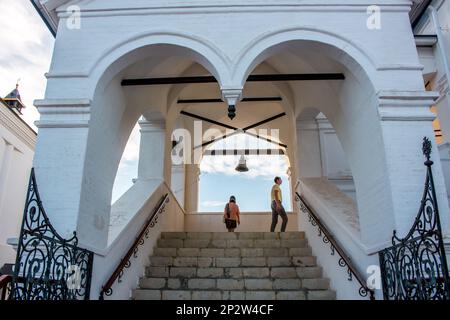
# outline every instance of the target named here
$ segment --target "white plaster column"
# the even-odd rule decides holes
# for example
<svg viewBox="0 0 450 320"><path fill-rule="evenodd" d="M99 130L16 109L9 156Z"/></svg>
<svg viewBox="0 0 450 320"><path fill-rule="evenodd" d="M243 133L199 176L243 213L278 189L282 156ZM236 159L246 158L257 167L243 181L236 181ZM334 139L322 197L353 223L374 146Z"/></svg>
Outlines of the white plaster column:
<svg viewBox="0 0 450 320"><path fill-rule="evenodd" d="M440 96L436 103L436 108L440 126L442 135L442 144L439 145L439 150L441 163L447 190L447 196L450 203L450 91L448 82L446 76L438 82L438 86L440 90Z"/></svg>
<svg viewBox="0 0 450 320"><path fill-rule="evenodd" d="M296 124L297 136L297 166L298 178L317 177L322 177L322 163L321 156L319 135L317 122L314 120L298 120Z"/></svg>
<svg viewBox="0 0 450 320"><path fill-rule="evenodd" d="M441 127L442 135L442 139L443 143L450 143L450 92L449 85L446 78L444 76L438 83L438 88L440 91L440 96L436 103L436 108L439 121Z"/></svg>
<svg viewBox="0 0 450 320"><path fill-rule="evenodd" d="M287 173L290 188L291 196L291 208L295 208L295 203L296 194L295 186L296 182L297 181L293 180L293 175L292 168L290 167L287 168L286 175Z"/></svg>
<svg viewBox="0 0 450 320"><path fill-rule="evenodd" d="M62 237L70 237L77 228L77 221L79 216L80 198L83 183L89 183L83 181L86 149L89 128L90 110L90 99L48 99L35 101L35 105L40 113L40 120L35 123L39 131L33 165L35 169L37 183L42 202L48 216L53 226Z"/></svg>
<svg viewBox="0 0 450 320"><path fill-rule="evenodd" d="M351 179L352 173L346 156L336 132L329 120L320 112L316 119L318 125L319 135L319 140L322 164L322 175L330 179Z"/></svg>
<svg viewBox="0 0 450 320"><path fill-rule="evenodd" d="M171 176L171 184L170 184L172 191L177 199L177 200L182 207L184 207L185 199L185 167L182 163L182 165L172 165Z"/></svg>
<svg viewBox="0 0 450 320"><path fill-rule="evenodd" d="M185 166L186 173L185 190L185 209L186 213L194 213L198 212L199 189L200 173L200 169L198 165L194 164L189 164Z"/></svg>
<svg viewBox="0 0 450 320"><path fill-rule="evenodd" d="M432 25L438 39L434 53L436 60L437 72L436 77L439 77L435 85L436 86L434 90L439 90L440 96L436 104L438 116L440 121L442 133L443 143L450 142L450 91L449 87L450 75L449 55L448 51L449 47L449 37L443 31L448 12L447 11L450 7L442 2L443 6L438 9L433 6L435 5L429 5L427 9L430 21L430 25ZM448 23L446 27L448 28Z"/></svg>
<svg viewBox="0 0 450 320"><path fill-rule="evenodd" d="M165 120L148 120L144 119L139 121L141 135L140 142L140 148L138 170L138 179L157 179L164 180L165 141L166 137L165 130Z"/></svg>
<svg viewBox="0 0 450 320"><path fill-rule="evenodd" d="M389 180L385 182L385 186L380 185L380 188L390 188L395 227L400 237L404 237L410 229L417 214L422 196L426 174L425 159L422 153L422 141L424 136L428 137L433 143L432 160L434 161L433 172L443 231L448 235L450 230L449 225L449 207L438 149L435 143L432 122L435 118L429 108L433 103L436 96L433 92L380 92L379 97L379 111L381 128ZM375 212L373 219L377 219Z"/></svg>

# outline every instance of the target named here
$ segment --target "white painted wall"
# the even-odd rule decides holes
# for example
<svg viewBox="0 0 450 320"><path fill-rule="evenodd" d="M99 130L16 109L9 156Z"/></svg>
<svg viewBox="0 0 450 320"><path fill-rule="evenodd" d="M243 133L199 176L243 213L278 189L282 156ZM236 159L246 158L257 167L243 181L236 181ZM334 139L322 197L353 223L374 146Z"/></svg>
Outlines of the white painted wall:
<svg viewBox="0 0 450 320"><path fill-rule="evenodd" d="M442 167L443 172L446 185L447 193L449 202L450 204L450 143L448 142L439 145L439 151Z"/></svg>
<svg viewBox="0 0 450 320"><path fill-rule="evenodd" d="M102 287L106 282L136 238L136 235L140 232L161 198L167 193L169 194L169 201L164 212L159 215L158 222L153 228L150 228L149 236L145 240L144 244L140 246L137 258L131 257L131 268L126 268L120 283L116 281L113 286L113 294L105 299L110 300L125 300L131 298L131 290L137 287L139 278L143 276L150 257L156 244L161 232L172 232L183 231L184 227L184 212L167 186L163 183L154 181L154 183L147 184L150 189L148 193L134 192L130 190L124 197L131 197L136 201L137 205L133 214L121 224L113 225L110 234L114 235L109 240L108 247L103 250L87 247L95 252L93 269L93 273L91 291L91 299L98 299Z"/></svg>
<svg viewBox="0 0 450 320"><path fill-rule="evenodd" d="M448 145L450 142L450 91L449 86L450 66L449 62L450 58L450 1L435 0L430 4L435 10L433 15L433 10L429 9L423 17L416 28L415 33L423 35L437 35L438 42L433 48L427 49L426 57L432 55L434 59L434 71L428 76L431 89L439 93L439 97L436 102L437 117L438 117L442 132L442 145L438 146L441 157L442 168L446 185L448 198L450 199L450 169L448 157Z"/></svg>
<svg viewBox="0 0 450 320"><path fill-rule="evenodd" d="M196 214L186 214L184 228L186 232L199 232L203 231L214 232L228 232L223 222L223 214L219 213L198 213ZM268 212L241 212L241 223L234 232L270 232L270 228L272 220L272 213ZM287 231L298 231L297 216L296 212L288 212L288 220ZM281 219L280 217L275 231L279 231L281 227Z"/></svg>
<svg viewBox="0 0 450 320"><path fill-rule="evenodd" d="M297 122L297 139L298 143L297 160L297 167L300 173L300 178L317 177L325 177L356 202L357 201L355 185L349 164L336 132L330 123L322 113L316 116L319 111L309 113L300 114L300 118ZM309 120L300 120L305 116L313 117Z"/></svg>
<svg viewBox="0 0 450 320"><path fill-rule="evenodd" d="M33 158L36 139L36 133L21 119L19 115L0 102L0 267L7 263L14 263L16 256L15 252L7 243L7 239L19 237L24 208Z"/></svg>

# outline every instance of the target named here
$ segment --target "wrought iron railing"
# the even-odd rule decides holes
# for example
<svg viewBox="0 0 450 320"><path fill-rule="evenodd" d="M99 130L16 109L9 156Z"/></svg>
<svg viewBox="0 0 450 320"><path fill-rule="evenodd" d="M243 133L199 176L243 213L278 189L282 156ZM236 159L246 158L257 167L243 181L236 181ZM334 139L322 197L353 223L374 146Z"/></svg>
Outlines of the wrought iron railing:
<svg viewBox="0 0 450 320"><path fill-rule="evenodd" d="M10 294L11 289L12 277L11 275L0 275L0 301L3 301L8 299Z"/></svg>
<svg viewBox="0 0 450 320"><path fill-rule="evenodd" d="M395 230L392 239L392 247L385 249L379 253L384 299L389 300L450 300L450 288L448 268L443 240L438 206L432 172L433 163L430 159L431 151L431 143L428 138L424 138L423 145L423 153L426 158L425 164L427 171L425 186L419 211L411 229L404 239L400 239Z"/></svg>
<svg viewBox="0 0 450 320"><path fill-rule="evenodd" d="M139 247L143 245L148 237L150 229L154 227L157 224L160 213L161 215L165 210L165 206L170 200L169 194L165 194L158 203L133 243L114 271L106 282L103 286L99 296L99 300L104 300L104 296L108 296L112 295L113 291L112 287L116 280L120 283L125 270L131 266L131 257L137 258L137 254L139 250Z"/></svg>
<svg viewBox="0 0 450 320"><path fill-rule="evenodd" d="M296 192L296 199L300 204L300 208L302 212L308 215L309 222L318 229L318 236L321 237L323 242L330 245L331 253L334 256L337 252L340 257L338 261L339 266L347 269L348 280L352 282L355 277L360 286L358 293L361 297L365 297L369 296L370 300L375 300L375 294L374 290L368 287L364 278L353 263L350 257L329 230L330 229L326 226L304 198L300 194Z"/></svg>
<svg viewBox="0 0 450 320"><path fill-rule="evenodd" d="M78 241L75 231L71 239L63 239L52 226L42 204L38 190L34 170L32 168L20 235L18 243L16 261L12 278L11 291L8 299L17 300L68 300L89 299L93 258L93 252L78 247Z"/></svg>

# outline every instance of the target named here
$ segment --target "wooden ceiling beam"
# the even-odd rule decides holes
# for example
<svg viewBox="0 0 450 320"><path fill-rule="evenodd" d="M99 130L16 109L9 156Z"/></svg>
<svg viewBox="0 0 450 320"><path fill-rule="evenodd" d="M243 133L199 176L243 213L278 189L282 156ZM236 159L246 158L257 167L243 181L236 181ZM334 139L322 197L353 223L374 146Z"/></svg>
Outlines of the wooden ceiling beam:
<svg viewBox="0 0 450 320"><path fill-rule="evenodd" d="M345 75L342 73L316 73L312 74L265 74L251 75L247 78L247 82L262 82L285 81L312 81L335 80L345 80ZM122 86L140 86L163 85L186 84L213 83L218 83L214 76L188 76L186 77L171 77L124 79L121 83Z"/></svg>

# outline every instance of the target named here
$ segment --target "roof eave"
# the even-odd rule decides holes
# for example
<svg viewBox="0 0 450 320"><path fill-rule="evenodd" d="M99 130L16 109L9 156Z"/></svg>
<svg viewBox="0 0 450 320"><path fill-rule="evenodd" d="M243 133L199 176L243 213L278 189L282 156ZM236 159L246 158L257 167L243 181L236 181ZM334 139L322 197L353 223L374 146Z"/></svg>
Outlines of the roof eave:
<svg viewBox="0 0 450 320"><path fill-rule="evenodd" d="M55 16L52 15L39 0L30 0L30 1L42 19L53 36L56 37L58 22ZM419 3L417 3L412 7L411 18L411 24L414 29L426 11L429 5L431 4L432 0L423 0Z"/></svg>
<svg viewBox="0 0 450 320"><path fill-rule="evenodd" d="M30 0L30 1L46 25L53 37L56 37L57 29L57 23L52 16L48 10L46 10L45 6L42 5L39 0Z"/></svg>
<svg viewBox="0 0 450 320"><path fill-rule="evenodd" d="M432 1L433 0L422 0L421 2L415 5L413 5L411 12L411 24L414 31L415 28L418 24L423 16L430 5Z"/></svg>

